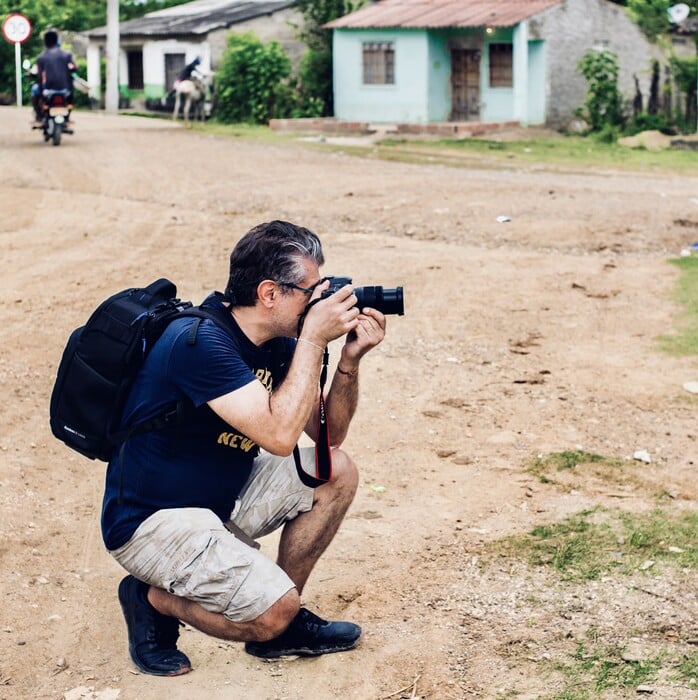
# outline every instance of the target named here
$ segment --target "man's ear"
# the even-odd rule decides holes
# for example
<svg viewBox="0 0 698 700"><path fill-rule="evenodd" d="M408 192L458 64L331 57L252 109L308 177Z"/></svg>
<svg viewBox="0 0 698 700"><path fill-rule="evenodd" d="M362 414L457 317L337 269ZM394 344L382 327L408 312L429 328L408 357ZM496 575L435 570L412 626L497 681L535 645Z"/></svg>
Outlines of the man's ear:
<svg viewBox="0 0 698 700"><path fill-rule="evenodd" d="M270 308L273 306L276 299L280 293L278 286L273 280L264 280L257 286L257 295L260 302L265 308Z"/></svg>

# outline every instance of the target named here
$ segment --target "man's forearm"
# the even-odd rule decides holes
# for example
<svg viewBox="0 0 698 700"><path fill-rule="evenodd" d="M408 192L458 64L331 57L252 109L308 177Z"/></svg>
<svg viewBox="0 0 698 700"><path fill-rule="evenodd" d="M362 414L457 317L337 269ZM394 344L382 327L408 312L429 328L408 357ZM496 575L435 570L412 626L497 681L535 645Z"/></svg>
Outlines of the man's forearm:
<svg viewBox="0 0 698 700"><path fill-rule="evenodd" d="M336 446L341 444L346 438L351 421L356 411L359 395L358 367L350 373L335 372L331 387L327 397L327 411L332 445Z"/></svg>
<svg viewBox="0 0 698 700"><path fill-rule="evenodd" d="M295 435L294 442L298 439L317 403L319 374L321 365L322 349L307 343L299 343L293 356L287 376L277 390L273 391L270 397L270 407L272 415L276 416L279 425L287 428L286 432Z"/></svg>

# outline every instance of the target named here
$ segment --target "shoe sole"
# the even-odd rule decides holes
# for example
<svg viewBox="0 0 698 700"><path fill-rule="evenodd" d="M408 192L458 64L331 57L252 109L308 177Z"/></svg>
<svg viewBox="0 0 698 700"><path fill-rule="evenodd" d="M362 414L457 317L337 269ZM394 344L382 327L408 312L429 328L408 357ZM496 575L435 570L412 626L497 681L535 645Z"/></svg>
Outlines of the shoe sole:
<svg viewBox="0 0 698 700"><path fill-rule="evenodd" d="M319 656L330 653L336 653L351 650L356 646L360 638L358 638L353 642L348 644L329 647L318 648L302 647L290 649L278 650L262 650L258 652L247 648L244 650L249 654L260 658L267 659L278 658L284 656Z"/></svg>

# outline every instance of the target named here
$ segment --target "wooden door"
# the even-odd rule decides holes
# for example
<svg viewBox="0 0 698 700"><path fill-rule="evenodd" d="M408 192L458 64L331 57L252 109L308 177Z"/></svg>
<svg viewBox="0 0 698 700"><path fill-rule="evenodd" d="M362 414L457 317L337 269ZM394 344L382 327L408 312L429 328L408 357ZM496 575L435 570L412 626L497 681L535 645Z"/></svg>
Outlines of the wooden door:
<svg viewBox="0 0 698 700"><path fill-rule="evenodd" d="M480 51L472 49L451 49L451 84L452 102L451 121L465 121L478 120L480 115Z"/></svg>

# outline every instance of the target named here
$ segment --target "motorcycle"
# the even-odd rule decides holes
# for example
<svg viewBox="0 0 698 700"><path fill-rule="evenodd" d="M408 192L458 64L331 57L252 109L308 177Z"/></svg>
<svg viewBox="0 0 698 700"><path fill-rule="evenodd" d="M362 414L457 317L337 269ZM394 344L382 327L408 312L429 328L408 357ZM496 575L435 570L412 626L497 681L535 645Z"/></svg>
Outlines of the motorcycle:
<svg viewBox="0 0 698 700"><path fill-rule="evenodd" d="M45 143L51 140L54 146L60 145L62 134L73 134L73 130L69 120L73 105L69 103L70 90L56 90L44 89L42 95L42 105L43 115L41 124L33 126L34 129L42 129Z"/></svg>

